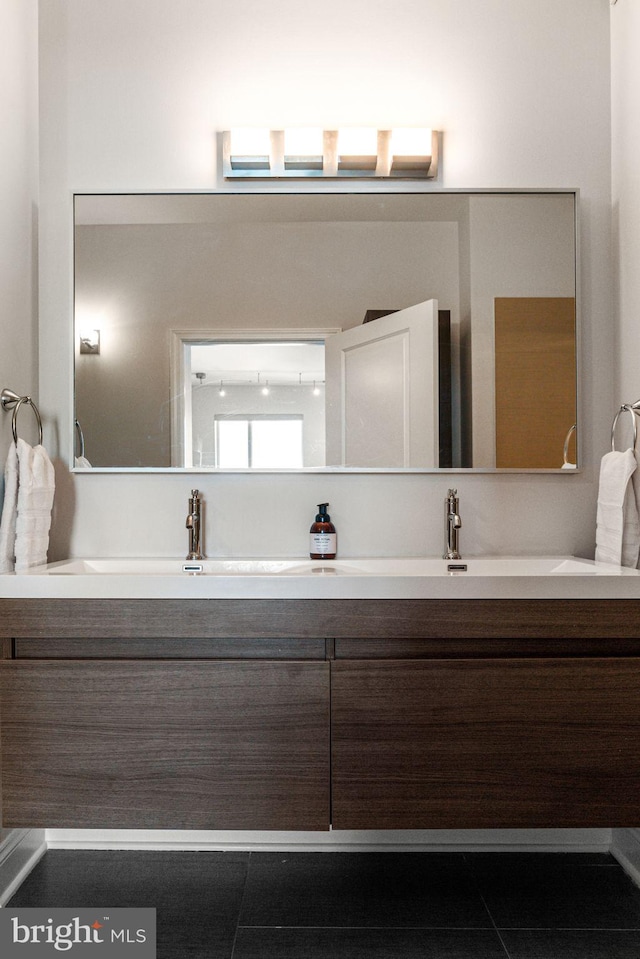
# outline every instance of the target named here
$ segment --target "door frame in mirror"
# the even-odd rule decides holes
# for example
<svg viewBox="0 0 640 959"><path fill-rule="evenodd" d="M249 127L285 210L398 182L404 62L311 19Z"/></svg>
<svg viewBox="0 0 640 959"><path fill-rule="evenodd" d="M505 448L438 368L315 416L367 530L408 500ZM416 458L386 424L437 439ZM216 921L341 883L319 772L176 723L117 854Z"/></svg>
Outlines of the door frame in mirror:
<svg viewBox="0 0 640 959"><path fill-rule="evenodd" d="M302 329L248 329L240 330L210 328L202 330L172 330L170 343L171 383L171 455L172 469L194 469L193 465L184 466L189 447L187 439L191 432L192 405L191 400L191 371L187 368L185 347L213 343L236 342L305 342L324 341L328 337L340 332L340 328ZM216 467L198 467L197 469L220 469ZM252 467L248 472L256 472Z"/></svg>

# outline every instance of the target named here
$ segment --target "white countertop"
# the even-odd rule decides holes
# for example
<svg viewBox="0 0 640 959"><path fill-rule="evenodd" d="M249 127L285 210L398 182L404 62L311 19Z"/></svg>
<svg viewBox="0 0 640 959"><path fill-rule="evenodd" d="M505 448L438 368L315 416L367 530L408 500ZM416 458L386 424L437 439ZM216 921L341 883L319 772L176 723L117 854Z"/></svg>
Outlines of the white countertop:
<svg viewBox="0 0 640 959"><path fill-rule="evenodd" d="M0 598L35 599L452 599L640 599L640 571L567 556L544 557L540 556L473 556L452 563L439 558L347 558L324 562L306 559L214 559L191 564L180 558L74 559L38 567L22 573L0 574ZM196 572L188 571L193 565L203 567Z"/></svg>

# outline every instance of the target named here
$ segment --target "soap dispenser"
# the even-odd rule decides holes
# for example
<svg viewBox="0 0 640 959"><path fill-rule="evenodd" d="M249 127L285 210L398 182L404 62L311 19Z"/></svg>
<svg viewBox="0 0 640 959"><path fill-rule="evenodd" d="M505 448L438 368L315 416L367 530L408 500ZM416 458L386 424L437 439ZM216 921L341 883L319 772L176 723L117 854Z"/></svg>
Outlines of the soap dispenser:
<svg viewBox="0 0 640 959"><path fill-rule="evenodd" d="M310 528L310 559L328 560L335 559L337 550L337 534L334 526L327 511L328 503L318 504L318 512L313 523Z"/></svg>

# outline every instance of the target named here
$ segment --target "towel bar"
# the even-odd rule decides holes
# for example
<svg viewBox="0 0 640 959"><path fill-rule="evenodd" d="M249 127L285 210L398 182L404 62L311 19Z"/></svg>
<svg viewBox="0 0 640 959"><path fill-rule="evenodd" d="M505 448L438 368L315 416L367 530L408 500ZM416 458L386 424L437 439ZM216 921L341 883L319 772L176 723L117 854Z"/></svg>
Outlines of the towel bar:
<svg viewBox="0 0 640 959"><path fill-rule="evenodd" d="M13 410L12 423L12 432L14 441L17 445L18 438L17 429L17 416L21 405L25 403L31 407L34 413L38 426L39 440L39 444L42 445L43 435L42 423L39 411L36 405L30 396L20 396L10 389L5 388L0 395L0 403L5 411Z"/></svg>

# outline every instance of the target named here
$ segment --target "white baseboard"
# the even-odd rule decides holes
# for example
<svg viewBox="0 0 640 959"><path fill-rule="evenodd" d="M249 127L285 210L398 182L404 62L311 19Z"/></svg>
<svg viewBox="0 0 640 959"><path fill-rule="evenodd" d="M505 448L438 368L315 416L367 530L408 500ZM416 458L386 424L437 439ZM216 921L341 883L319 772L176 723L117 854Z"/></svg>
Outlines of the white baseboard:
<svg viewBox="0 0 640 959"><path fill-rule="evenodd" d="M614 856L636 884L640 886L640 828L635 828L616 829L612 830L612 840L610 852Z"/></svg>
<svg viewBox="0 0 640 959"><path fill-rule="evenodd" d="M471 830L335 831L316 833L235 831L142 830L94 830L50 829L45 832L48 848L190 851L202 850L289 851L477 851L608 852L611 844L611 829Z"/></svg>
<svg viewBox="0 0 640 959"><path fill-rule="evenodd" d="M47 849L44 829L16 829L9 832L0 845L0 906L4 906L14 893Z"/></svg>

